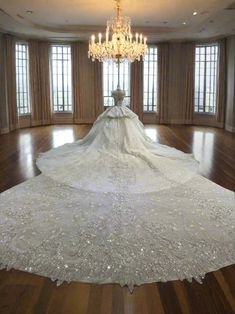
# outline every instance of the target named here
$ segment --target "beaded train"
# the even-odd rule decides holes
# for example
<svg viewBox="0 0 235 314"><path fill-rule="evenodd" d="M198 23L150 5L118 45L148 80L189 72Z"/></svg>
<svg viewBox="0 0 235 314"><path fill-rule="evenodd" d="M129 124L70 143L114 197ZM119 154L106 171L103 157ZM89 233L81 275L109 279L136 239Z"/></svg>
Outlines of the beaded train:
<svg viewBox="0 0 235 314"><path fill-rule="evenodd" d="M153 282L195 278L200 282L206 273L231 264L235 262L235 198L234 193L215 184L198 174L198 163L192 156L167 146L152 142L146 135L142 124L130 109L118 105L108 109L99 116L88 135L83 139L71 144L67 144L40 155L36 163L42 174L0 194L0 260L1 268L13 268L49 277L58 283L76 281L94 283L115 283L128 286L131 292L135 285Z"/></svg>

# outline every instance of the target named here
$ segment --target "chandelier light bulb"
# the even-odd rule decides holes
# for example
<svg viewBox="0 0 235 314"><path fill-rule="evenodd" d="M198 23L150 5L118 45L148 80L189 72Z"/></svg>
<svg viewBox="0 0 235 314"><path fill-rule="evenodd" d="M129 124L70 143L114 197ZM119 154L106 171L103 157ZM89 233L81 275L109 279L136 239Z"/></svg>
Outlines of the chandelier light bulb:
<svg viewBox="0 0 235 314"><path fill-rule="evenodd" d="M133 36L130 32L130 41L132 44L132 38Z"/></svg>
<svg viewBox="0 0 235 314"><path fill-rule="evenodd" d="M99 38L99 44L101 44L101 42L102 34L100 32L98 36Z"/></svg>
<svg viewBox="0 0 235 314"><path fill-rule="evenodd" d="M138 38L139 34L137 32L136 34L136 42L138 42Z"/></svg>

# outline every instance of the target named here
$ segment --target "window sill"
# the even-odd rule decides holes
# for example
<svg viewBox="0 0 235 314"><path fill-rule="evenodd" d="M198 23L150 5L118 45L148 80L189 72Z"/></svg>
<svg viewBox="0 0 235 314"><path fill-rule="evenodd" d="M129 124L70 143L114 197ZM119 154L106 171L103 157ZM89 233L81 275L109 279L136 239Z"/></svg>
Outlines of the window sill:
<svg viewBox="0 0 235 314"><path fill-rule="evenodd" d="M73 114L73 112L71 111L54 111L53 114Z"/></svg>
<svg viewBox="0 0 235 314"><path fill-rule="evenodd" d="M157 112L155 111L143 111L144 114L157 114Z"/></svg>
<svg viewBox="0 0 235 314"><path fill-rule="evenodd" d="M210 116L214 116L217 114L215 113L201 112L194 112L194 115L201 115Z"/></svg>
<svg viewBox="0 0 235 314"><path fill-rule="evenodd" d="M116 106L114 105L110 106L103 106L105 110L109 108ZM124 106L130 109L130 106L128 105L126 105Z"/></svg>
<svg viewBox="0 0 235 314"><path fill-rule="evenodd" d="M18 114L19 119L21 117L27 117L31 116L31 113L27 113L23 114Z"/></svg>

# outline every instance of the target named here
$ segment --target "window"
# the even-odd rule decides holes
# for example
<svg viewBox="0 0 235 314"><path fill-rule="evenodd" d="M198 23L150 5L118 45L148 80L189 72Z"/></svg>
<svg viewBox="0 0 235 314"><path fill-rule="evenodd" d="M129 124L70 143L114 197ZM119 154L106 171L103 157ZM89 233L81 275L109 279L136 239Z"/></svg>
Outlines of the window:
<svg viewBox="0 0 235 314"><path fill-rule="evenodd" d="M72 91L71 68L71 49L70 45L52 45L51 50L51 63L52 85L52 96L53 112L72 112Z"/></svg>
<svg viewBox="0 0 235 314"><path fill-rule="evenodd" d="M17 106L17 110L19 115L29 114L30 112L30 104L29 83L29 62L28 47L27 43L17 42L15 46L16 69L16 88Z"/></svg>
<svg viewBox="0 0 235 314"><path fill-rule="evenodd" d="M204 113L215 113L216 109L216 89L217 73L218 51L218 44L208 44L206 45L200 45L196 46L195 57L195 102L194 100L195 106L195 112Z"/></svg>
<svg viewBox="0 0 235 314"><path fill-rule="evenodd" d="M143 98L144 96L143 104L143 108L144 112L156 112L157 110L157 105L158 83L158 73L157 75L158 68L158 64L157 66L158 60L157 47L149 47L147 51L147 53L144 60L144 91Z"/></svg>
<svg viewBox="0 0 235 314"><path fill-rule="evenodd" d="M118 80L118 67L116 63L112 61L105 61L107 62L103 62L103 85L104 105L105 107L114 105L114 100L111 96L111 92L117 88ZM130 63L128 62L122 62L120 65L120 87L126 92L126 96L124 100L126 106L130 106Z"/></svg>

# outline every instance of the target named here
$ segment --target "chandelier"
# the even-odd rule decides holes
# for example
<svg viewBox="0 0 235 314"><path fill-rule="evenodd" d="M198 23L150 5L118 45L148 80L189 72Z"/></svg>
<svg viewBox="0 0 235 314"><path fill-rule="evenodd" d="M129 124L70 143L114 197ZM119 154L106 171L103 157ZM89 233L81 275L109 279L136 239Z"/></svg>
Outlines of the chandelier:
<svg viewBox="0 0 235 314"><path fill-rule="evenodd" d="M90 39L89 46L88 56L94 61L97 59L101 62L109 60L113 60L119 63L125 60L132 62L136 60L140 61L141 57L143 58L147 51L147 38L142 35L137 33L133 36L131 32L131 20L129 17L120 15L120 0L115 0L116 4L116 15L106 22L107 24L105 37L102 41L102 35L100 32L98 35L97 42L95 35L92 35Z"/></svg>

